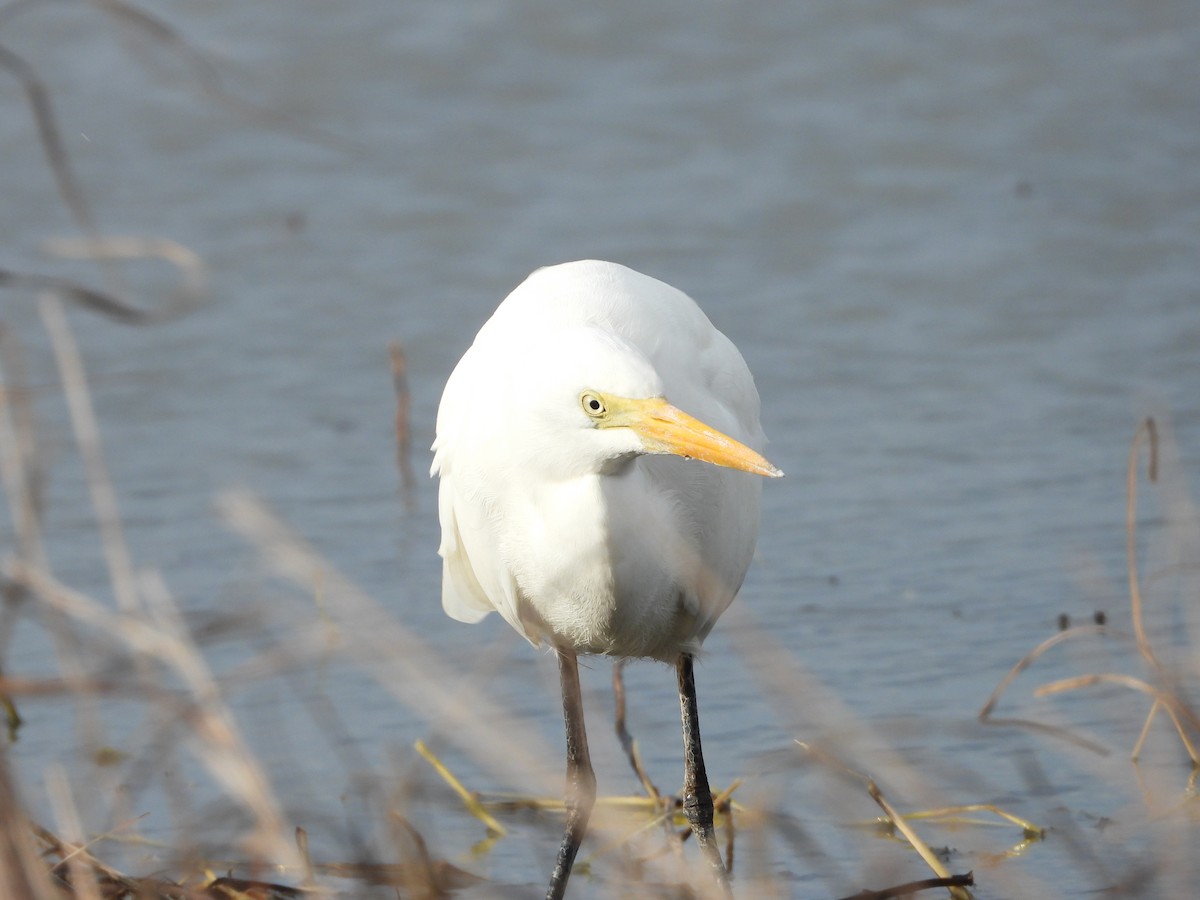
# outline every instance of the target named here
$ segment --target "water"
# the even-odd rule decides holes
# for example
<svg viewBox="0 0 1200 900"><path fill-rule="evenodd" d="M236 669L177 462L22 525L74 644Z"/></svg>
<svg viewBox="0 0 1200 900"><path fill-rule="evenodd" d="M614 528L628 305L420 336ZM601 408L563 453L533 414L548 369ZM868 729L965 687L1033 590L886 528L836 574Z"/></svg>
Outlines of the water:
<svg viewBox="0 0 1200 900"><path fill-rule="evenodd" d="M931 802L1005 796L1036 820L1061 802L1077 814L1140 816L1127 765L1103 762L1109 787L1083 802L1096 773L1023 733L986 731L969 723L1008 667L1052 631L1059 612L1084 621L1098 608L1125 626L1123 477L1130 438L1144 414L1170 417L1185 472L1200 470L1200 25L1190 4L722 3L614 3L575 8L513 0L429 5L264 3L146 7L215 60L230 93L354 144L333 149L203 95L180 57L103 13L73 5L36 6L0 27L0 38L46 78L70 155L105 231L169 236L199 252L211 267L211 303L186 319L142 331L75 314L130 543L138 564L158 567L194 617L253 610L265 620L253 637L208 645L212 666L226 672L315 611L274 597L247 548L214 514L214 493L238 485L259 494L332 562L450 659L483 657L491 689L553 753L559 739L553 668L492 621L471 629L441 616L434 485L419 477L410 508L401 503L394 464L387 341L407 348L419 473L443 381L478 326L507 291L537 265L580 257L613 258L686 289L741 348L757 378L772 458L790 477L767 485L759 552L736 613L714 633L698 675L711 775L720 785L839 720L826 705L797 703L766 688L737 648L762 628L860 723L928 780L953 760L963 791L929 791ZM25 343L51 445L47 528L61 579L107 599L107 580L33 302L8 293L3 323ZM235 708L289 808L337 818L346 762L324 744L293 691L270 681L235 691ZM94 269L41 258L39 242L70 231L13 79L2 81L0 265L97 279ZM333 698L362 764L381 766L439 725L414 715L349 666L336 664L302 678L298 693ZM1129 653L1081 641L1014 687L1014 706L1098 729L1116 758L1133 742L1145 707L1123 691L1097 700L1029 701L1031 685L1107 666L1142 673ZM649 767L664 788L675 784L679 750L670 673L644 665L630 669L631 717ZM68 704L33 707L15 754L38 805L39 763L73 745ZM584 673L602 788L631 789L606 733L608 665ZM554 838L541 834L542 847L501 846L475 868L506 884L538 879ZM54 671L38 627L21 623L3 660L7 674ZM849 892L863 886L827 807L809 806ZM1034 747L1060 794L1033 800L1019 762ZM149 264L125 270L148 303L170 285L170 271ZM1047 844L1004 871L1049 879L1062 858ZM450 855L479 828L449 818L432 827ZM108 740L136 752L146 732L114 721ZM1197 635L1186 605L1168 622L1181 645ZM1148 506L1143 536L1168 533L1157 507ZM492 777L454 756L484 788Z"/></svg>

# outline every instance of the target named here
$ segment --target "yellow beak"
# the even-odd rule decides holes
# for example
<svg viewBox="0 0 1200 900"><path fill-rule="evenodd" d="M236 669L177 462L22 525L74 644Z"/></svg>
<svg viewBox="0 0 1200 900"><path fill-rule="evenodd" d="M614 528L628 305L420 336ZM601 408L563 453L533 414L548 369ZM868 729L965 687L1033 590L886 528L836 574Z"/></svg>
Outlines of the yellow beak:
<svg viewBox="0 0 1200 900"><path fill-rule="evenodd" d="M673 406L663 398L636 399L620 398L607 396L609 415L600 427L628 427L638 434L648 453L672 454L769 477L782 477L784 473L755 451Z"/></svg>

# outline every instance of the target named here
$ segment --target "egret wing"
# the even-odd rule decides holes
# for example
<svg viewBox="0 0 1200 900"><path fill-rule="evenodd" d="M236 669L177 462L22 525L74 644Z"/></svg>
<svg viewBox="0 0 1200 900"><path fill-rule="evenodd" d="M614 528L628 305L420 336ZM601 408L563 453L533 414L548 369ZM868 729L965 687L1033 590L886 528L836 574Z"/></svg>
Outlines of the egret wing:
<svg viewBox="0 0 1200 900"><path fill-rule="evenodd" d="M454 619L470 623L478 622L494 609L476 574L461 535L452 492L444 487L439 491L439 516L443 535L438 551L443 560L442 601L445 612Z"/></svg>

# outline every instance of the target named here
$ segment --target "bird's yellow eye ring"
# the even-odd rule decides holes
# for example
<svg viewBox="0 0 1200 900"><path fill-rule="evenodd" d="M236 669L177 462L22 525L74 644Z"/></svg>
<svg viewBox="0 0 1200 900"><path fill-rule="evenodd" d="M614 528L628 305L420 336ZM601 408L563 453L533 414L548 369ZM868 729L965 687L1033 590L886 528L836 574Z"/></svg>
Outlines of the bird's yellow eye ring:
<svg viewBox="0 0 1200 900"><path fill-rule="evenodd" d="M581 394L580 399L583 410L589 416L595 418L599 418L605 415L607 411L605 403L602 397L595 393L589 391Z"/></svg>

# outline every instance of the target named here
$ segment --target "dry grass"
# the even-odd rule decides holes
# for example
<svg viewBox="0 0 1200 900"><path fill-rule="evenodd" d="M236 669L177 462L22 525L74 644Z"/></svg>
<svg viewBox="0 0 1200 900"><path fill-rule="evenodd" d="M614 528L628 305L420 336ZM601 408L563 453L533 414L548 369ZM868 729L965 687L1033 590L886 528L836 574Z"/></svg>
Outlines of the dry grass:
<svg viewBox="0 0 1200 900"><path fill-rule="evenodd" d="M1149 675L1144 679L1120 672L1089 673L1041 685L1033 693L1039 698L1102 684L1116 684L1147 695L1152 702L1130 758L1137 760L1156 717L1161 711L1166 714L1195 771L1200 764L1195 742L1200 739L1200 718L1188 695L1199 683L1194 654L1189 654L1178 666L1165 666L1155 651L1145 623L1143 595L1139 577L1137 527L1138 458L1142 443L1148 443L1147 479L1152 483L1158 480L1159 462L1158 426L1153 418L1147 418L1136 431L1128 459L1126 518L1128 588L1133 641ZM979 713L980 721L988 722L1000 698L1016 677L1050 649L1070 639L1110 636L1111 632L1107 623L1069 628L1044 641L1019 660L996 688ZM1175 550L1171 569L1184 574L1200 557L1195 532L1197 517L1195 509L1188 502L1181 511L1183 515L1177 526L1180 544Z"/></svg>
<svg viewBox="0 0 1200 900"><path fill-rule="evenodd" d="M38 620L60 647L60 677L35 679L8 672L0 683L16 733L19 710L60 696L74 699L86 740L104 701L118 698L142 707L150 736L143 754L109 761L125 773L125 790L183 748L203 768L226 808L228 857L219 860L184 837L158 854L169 877L124 874L96 855L102 839L137 836L137 821L114 821L97 834L78 811L98 805L55 763L43 775L53 828L29 819L7 766L0 770L0 791L5 792L0 877L13 897L198 897L355 895L382 889L413 897L510 890L456 862L422 836L430 811L413 799L443 780L482 830L476 861L533 821L550 839L562 808L558 753L510 726L517 719L495 702L478 703L487 686L456 669L337 570L260 501L238 491L217 498L224 520L253 547L266 578L320 601L320 613L299 621L269 649L231 673L214 674L161 573L134 564L121 527L118 492L107 474L100 432L70 324L55 297L39 300L87 479L115 607L62 583L47 560L40 507L39 437L8 353L0 360L7 381L0 410L0 463L16 540L2 567L9 607ZM856 798L867 797L884 811L873 823L878 840L860 847L860 873L831 858L805 817L813 810L811 797L796 804L757 777L718 793L719 827L739 895L792 897L798 890L779 870L823 872L801 895L836 896L838 884L875 882L893 885L849 896L887 897L941 889L954 898L971 897L972 874L953 871L958 854L930 843L929 836L1011 828L1012 849L974 855L986 864L982 896L1015 896L1039 883L1013 865L1035 842L1060 839L1081 869L1101 856L1085 835L1030 822L979 797L964 796L936 780L933 759L916 765L870 743L868 732L800 668L793 656L741 615L736 630L739 649L784 718L796 716L795 735L829 735L773 751L796 780L825 780L828 796L814 807L848 827L863 820ZM423 742L415 752L430 768L409 773L401 789L389 788L361 826L376 836L359 858L313 860L302 825L287 812L231 710L227 694L254 682L328 664L332 656L359 668L436 729L441 747L449 743L479 766L473 778L526 786L528 793L505 795L471 789ZM624 719L624 687L619 667L614 673L618 733L644 794L601 799L577 878L594 893L619 895L635 883L641 896L716 896L691 847L677 798L652 783ZM1089 673L1036 690L1040 695L1110 681L1133 687L1150 697L1149 717L1164 710L1189 755L1194 744L1195 715L1187 697L1197 674L1185 664L1164 665L1141 618L1145 600L1135 573L1130 581L1133 644L1150 672L1144 679L1122 673ZM1085 626L1055 635L1018 663L980 713L990 722L1001 694L1045 653L1064 642L1108 635L1109 626ZM1174 859L1163 855L1146 868L1109 875L1113 896L1153 896ZM1183 834L1194 834L1195 814L1188 783L1174 808L1155 808L1152 814ZM879 785L886 781L908 797L935 797L936 806L904 813ZM393 780L356 759L347 762L377 790ZM331 732L342 731L334 710L312 710ZM1040 733L1069 733L1058 725L1026 722ZM1070 733L1071 746L1090 747L1098 741ZM1136 533L1130 513L1131 563L1136 559Z"/></svg>
<svg viewBox="0 0 1200 900"><path fill-rule="evenodd" d="M260 566L260 604L301 611L265 641L252 611L238 617L184 615L164 573L137 562L124 536L119 487L109 478L102 437L64 301L127 324L145 324L187 311L204 297L204 264L187 249L160 239L115 239L102 235L66 156L43 80L21 57L0 45L0 68L23 89L60 196L87 240L52 244L51 252L96 260L103 289L46 276L0 271L0 286L37 297L62 388L58 397L29 391L20 337L0 329L0 469L14 538L0 565L4 599L0 627L0 709L8 723L8 740L0 749L0 898L258 898L332 895L410 897L529 895L532 889L481 875L490 853L532 835L546 847L547 869L523 873L521 882L540 883L547 872L562 809L560 752L513 725L520 720L490 695L486 671L453 665L355 584L254 496L233 491L217 498L222 518L251 548ZM743 610L731 614L734 644L795 742L782 747L744 747L746 779L718 791L719 828L738 897L836 896L870 883L880 886L851 896L883 898L921 892L967 898L977 870L980 897L1040 897L1103 891L1109 897L1189 896L1197 878L1195 777L1200 724L1192 698L1199 682L1194 636L1165 654L1144 613L1159 598L1194 607L1200 521L1168 441L1150 420L1139 429L1130 455L1127 518L1131 638L1109 625L1078 626L1044 641L1015 665L979 714L989 725L1026 730L1033 745L1020 764L1024 782L1006 793L1027 804L1037 797L1048 822L1031 822L995 802L994 779L967 759L905 758L882 735L863 725ZM368 764L332 702L309 698L304 709L340 751L345 770L318 787L334 794L347 782L361 807L344 827L345 858L314 858L304 818L287 807L233 710L237 692L272 679L293 687L302 673L336 664L356 669L428 724L429 738L389 767ZM693 847L675 797L650 779L624 717L624 685L616 669L617 733L643 794L601 799L571 888L592 896L719 897ZM1127 640L1143 664L1141 672L1089 672L1040 686L1034 698L1085 690L1104 683L1123 685L1147 697L1135 759L1151 740L1176 740L1191 762L1167 769L1180 783L1139 785L1140 769L1099 765L1107 740L1046 718L998 719L992 714L1016 679L1064 642ZM89 496L113 600L100 599L63 581L49 560L43 497L47 473L37 403L61 402L68 413ZM261 124L324 143L345 143L245 103L226 89L213 65L169 25L128 4L97 0L89 5L187 60L201 93ZM1067 760L1076 779L1126 780L1141 796L1110 830L1080 828L1078 816L1062 816L1039 753ZM81 772L53 762L17 782L8 747L22 735L21 711L66 702L77 727ZM152 848L154 875L126 874L104 860L143 836L138 799L153 791L165 796L177 815L169 844ZM1139 576L1137 460L1145 442L1166 521L1151 578ZM180 270L180 287L159 303L132 303L115 259L165 258ZM16 626L41 630L55 649L57 675L35 677L7 670L9 640ZM410 491L408 390L403 353L396 344L391 356L397 395L397 464ZM207 629L255 648L246 662L215 672L203 648ZM1027 853L1054 851L1058 873L1039 877L1020 865ZM469 775L454 774L444 760L447 748L474 767ZM220 822L219 853L197 834L215 819ZM171 776L185 759L204 781L190 784ZM0 9L0 30L7 19L39 4L16 2ZM214 809L194 810L193 791L222 798ZM1136 713L1106 698L1105 713L1118 720ZM112 728L129 730L119 752L104 737ZM28 810L48 809L52 822L37 823ZM457 839L471 833L480 843L465 850ZM520 785L521 794L502 795L496 785ZM459 823L438 840L442 820ZM125 719L107 720L117 702Z"/></svg>

